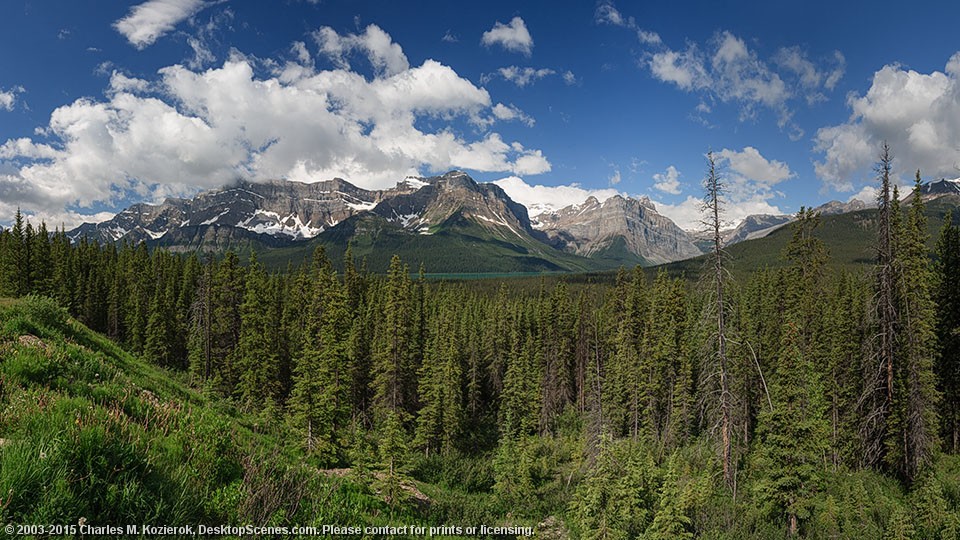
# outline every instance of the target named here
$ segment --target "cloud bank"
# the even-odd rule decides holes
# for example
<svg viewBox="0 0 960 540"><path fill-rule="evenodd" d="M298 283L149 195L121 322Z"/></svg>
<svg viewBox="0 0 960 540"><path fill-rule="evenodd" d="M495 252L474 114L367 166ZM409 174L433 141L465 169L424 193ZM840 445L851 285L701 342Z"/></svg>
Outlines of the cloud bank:
<svg viewBox="0 0 960 540"><path fill-rule="evenodd" d="M160 69L155 79L143 80L114 73L102 99L82 98L56 109L38 136L7 141L0 146L0 215L11 215L14 204L44 216L65 215L65 208L76 210L123 201L132 194L159 199L166 196L187 195L240 178L257 179L281 178L309 182L340 176L367 188L384 188L405 176L457 169L527 175L549 172L551 165L539 150L528 148L489 129L495 122L514 120L529 124L534 120L512 105L494 104L488 92L458 75L453 69L431 59L411 68L400 46L373 24L359 34L341 35L325 27L315 33L318 57L328 58L334 69L316 70L305 44L293 45L289 61L261 60L236 53L219 67L199 71L179 64ZM374 75L368 78L348 67L359 57L367 62Z"/></svg>
<svg viewBox="0 0 960 540"><path fill-rule="evenodd" d="M827 190L849 192L859 188L865 182L874 182L872 166L877 160L881 143L886 140L893 150L895 171L898 175L911 178L918 167L925 177L957 177L960 166L960 51L949 59L943 70L925 74L894 64L885 66L874 74L870 87L864 95L851 94L846 102L852 113L845 123L819 129L815 138L815 150L824 157L815 163L815 171Z"/></svg>

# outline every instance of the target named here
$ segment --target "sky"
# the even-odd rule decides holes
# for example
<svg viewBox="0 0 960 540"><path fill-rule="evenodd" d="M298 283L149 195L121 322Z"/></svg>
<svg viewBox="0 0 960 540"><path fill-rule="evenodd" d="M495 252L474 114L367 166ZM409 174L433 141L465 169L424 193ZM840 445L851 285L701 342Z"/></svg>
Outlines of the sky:
<svg viewBox="0 0 960 540"><path fill-rule="evenodd" d="M789 213L830 200L872 199L876 182L873 169L883 140L893 147L896 174L905 187L919 168L924 180L960 177L960 2L829 1L677 2L577 1L471 2L168 0L101 2L7 0L0 18L0 224L18 209L53 226L105 220L132 203L190 195L240 179L316 181L339 177L369 189L388 188L408 175L432 175L460 168L479 181L495 182L519 202L557 207L616 194L650 198L660 211L687 229L696 227L708 150L724 174L729 222L757 213Z"/></svg>

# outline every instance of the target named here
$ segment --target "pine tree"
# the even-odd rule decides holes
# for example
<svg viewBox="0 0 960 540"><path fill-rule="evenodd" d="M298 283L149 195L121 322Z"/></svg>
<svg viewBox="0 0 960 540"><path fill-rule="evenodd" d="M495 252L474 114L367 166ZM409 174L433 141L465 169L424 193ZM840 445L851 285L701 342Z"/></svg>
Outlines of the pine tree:
<svg viewBox="0 0 960 540"><path fill-rule="evenodd" d="M379 451L380 465L384 471L384 475L381 480L383 495L392 508L397 506L406 498L402 483L406 470L406 456L407 450L406 437L401 410L388 409L384 411L379 430Z"/></svg>
<svg viewBox="0 0 960 540"><path fill-rule="evenodd" d="M457 443L461 433L463 409L463 369L461 355L462 350L449 308L448 300L440 300L441 311L437 314L434 330L431 334L423 363L419 371L419 401L421 405L418 418L414 444L423 449L427 455L437 451L447 452L453 449Z"/></svg>
<svg viewBox="0 0 960 540"><path fill-rule="evenodd" d="M12 296L18 297L28 294L29 263L25 223L23 216L19 208L16 212L13 225L10 231L10 258L12 262L10 269L13 273L9 278L11 282L10 292Z"/></svg>
<svg viewBox="0 0 960 540"><path fill-rule="evenodd" d="M689 496L682 484L686 475L680 474L687 471L681 471L678 457L674 453L668 462L666 474L660 489L659 496L658 509L651 525L645 533L643 538L650 540L692 539L694 536L691 531L692 521L687 514L689 501Z"/></svg>
<svg viewBox="0 0 960 540"><path fill-rule="evenodd" d="M385 411L392 411L404 422L413 405L411 395L413 346L411 336L411 288L409 272L398 256L394 256L391 261L384 292L383 319L378 348L375 353L374 368L375 407L381 417Z"/></svg>
<svg viewBox="0 0 960 540"><path fill-rule="evenodd" d="M755 455L754 469L760 475L754 487L757 497L770 513L786 517L788 533L792 536L799 532L800 523L811 516L816 495L822 483L821 473L826 445L828 429L823 413L822 392L815 368L809 357L803 354L799 329L790 321L785 327L778 372L771 388L773 408L762 412L759 419L759 446Z"/></svg>
<svg viewBox="0 0 960 540"><path fill-rule="evenodd" d="M539 417L539 406L541 402L541 371L536 361L535 341L528 329L525 335L517 327L514 331L512 351L508 364L501 400L499 425L501 432L501 439L506 438L514 439L538 433Z"/></svg>
<svg viewBox="0 0 960 540"><path fill-rule="evenodd" d="M605 434L600 441L598 454L595 462L578 488L571 505L576 522L584 539L619 539L638 538L650 524L653 517L653 509L657 496L653 479L653 461L634 441L614 441Z"/></svg>
<svg viewBox="0 0 960 540"><path fill-rule="evenodd" d="M896 380L891 422L886 440L887 462L900 476L910 482L917 478L921 470L931 462L939 444L937 408L940 396L936 388L936 376L934 371L936 348L936 315L932 295L932 278L926 246L928 236L921 188L920 173L918 169L908 218L904 224L900 248L903 254L899 257L904 279L898 280L899 312L898 325L901 330L897 346L901 362L894 371Z"/></svg>
<svg viewBox="0 0 960 540"><path fill-rule="evenodd" d="M252 252L244 284L243 300L239 307L240 325L237 347L232 356L232 362L236 369L237 379L236 395L242 407L248 411L257 411L264 410L269 414L276 411L279 401L279 357L276 344L271 338L270 332L272 324L269 314L272 300L269 279L257 261L256 254Z"/></svg>
<svg viewBox="0 0 960 540"><path fill-rule="evenodd" d="M318 249L314 257L312 298L308 308L306 339L301 355L296 361L290 404L294 424L304 434L308 451L315 453L327 462L334 463L343 459L351 416L350 395L350 371L348 360L347 293L335 275L322 250Z"/></svg>
<svg viewBox="0 0 960 540"><path fill-rule="evenodd" d="M943 400L941 408L942 434L947 450L953 453L960 453L960 359L960 298L960 288L955 284L956 276L960 276L960 227L954 224L952 212L948 212L944 218L944 222L936 245L935 284L934 292L937 309L937 321L936 332L939 346L938 353L937 373Z"/></svg>
<svg viewBox="0 0 960 540"><path fill-rule="evenodd" d="M863 465L858 438L860 419L857 410L857 403L861 393L855 383L863 369L861 365L863 344L866 339L866 330L864 317L866 302L863 283L844 271L838 278L835 289L830 295L830 300L825 316L827 359L824 375L826 405L830 426L830 456L835 472L843 465L851 468Z"/></svg>
<svg viewBox="0 0 960 540"><path fill-rule="evenodd" d="M238 374L233 363L234 353L239 342L241 325L240 307L244 293L243 271L240 267L237 255L229 250L219 263L212 278L210 316L210 358L210 376L216 388L225 395L231 395L236 387Z"/></svg>
<svg viewBox="0 0 960 540"><path fill-rule="evenodd" d="M163 287L158 284L155 288L152 300L148 309L149 314L145 331L145 341L143 355L147 360L159 366L170 367L174 366L173 350L171 344L174 338L174 329L171 324L173 317L173 310L169 303Z"/></svg>
<svg viewBox="0 0 960 540"><path fill-rule="evenodd" d="M896 188L891 182L893 159L889 145L884 142L876 169L880 183L878 198L878 231L875 297L873 308L876 328L875 365L864 365L864 395L861 401L863 405L861 435L864 461L869 464L878 464L883 461L886 449L890 446L884 442L891 432L888 426L893 409L894 389L894 375L896 368L897 323L899 319L897 302L898 276L897 246L898 224L900 219Z"/></svg>
<svg viewBox="0 0 960 540"><path fill-rule="evenodd" d="M51 258L50 236L45 223L41 223L33 237L31 244L31 262L30 277L32 293L47 296L52 296L53 290L53 278L52 274L53 264Z"/></svg>

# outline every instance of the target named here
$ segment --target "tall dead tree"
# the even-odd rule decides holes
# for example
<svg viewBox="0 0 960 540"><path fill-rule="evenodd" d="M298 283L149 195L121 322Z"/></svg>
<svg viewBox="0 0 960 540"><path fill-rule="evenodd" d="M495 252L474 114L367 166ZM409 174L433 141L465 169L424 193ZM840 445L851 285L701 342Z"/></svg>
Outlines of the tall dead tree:
<svg viewBox="0 0 960 540"><path fill-rule="evenodd" d="M884 439L890 414L893 408L897 330L897 298L896 239L899 208L893 194L894 187L891 183L893 157L889 146L885 141L881 148L879 160L875 168L880 186L877 197L877 215L876 290L873 315L875 319L876 334L873 361L866 364L864 395L861 404L863 409L864 421L861 425L864 465L874 466L882 462L884 455Z"/></svg>
<svg viewBox="0 0 960 540"><path fill-rule="evenodd" d="M721 446L720 451L724 480L728 487L735 488L735 473L733 464L732 449L733 430L732 421L733 398L731 390L729 361L727 355L727 340L725 290L726 272L724 265L723 237L721 233L723 222L722 218L724 186L720 179L715 157L712 151L707 153L707 175L704 181L705 194L703 208L704 218L702 222L712 236L713 244L712 255L710 259L711 271L707 273L710 284L711 300L708 304L710 324L714 325L713 338L713 345L709 354L710 366L705 372L711 377L716 377L719 383L718 398L715 403L719 417L720 439Z"/></svg>

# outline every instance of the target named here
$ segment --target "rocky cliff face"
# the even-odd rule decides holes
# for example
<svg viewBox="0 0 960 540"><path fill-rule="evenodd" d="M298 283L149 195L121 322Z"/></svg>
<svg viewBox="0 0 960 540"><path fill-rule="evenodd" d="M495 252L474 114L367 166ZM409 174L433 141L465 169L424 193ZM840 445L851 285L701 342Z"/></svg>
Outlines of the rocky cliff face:
<svg viewBox="0 0 960 540"><path fill-rule="evenodd" d="M243 182L221 189L203 192L191 199L168 199L159 205L135 204L109 220L98 224L85 224L67 233L75 240L83 237L105 243L124 241L138 242L145 241L165 246L195 249L218 249L236 239L257 238L268 245L280 245L313 238L349 218L362 213L378 216L413 234L429 234L452 220L466 219L503 236L516 236L528 239L534 234L525 207L514 202L497 185L477 183L464 172L454 171L441 176L405 179L389 190L372 191L359 188L341 179L305 184L291 181Z"/></svg>
<svg viewBox="0 0 960 540"><path fill-rule="evenodd" d="M690 236L667 218L657 213L653 204L647 199L638 199L615 196L601 202L594 197L588 198L584 203L567 207L555 212L536 216L537 228L546 234L554 245L566 251L585 256L594 256L609 249L621 240L628 251L651 264L659 264L697 256L703 252L694 245Z"/></svg>
<svg viewBox="0 0 960 540"><path fill-rule="evenodd" d="M280 241L309 239L359 211L372 209L384 196L384 192L364 190L340 179L310 184L282 181L260 183L240 182L233 186L199 193L194 199L169 199L158 205L136 204L116 215L113 219L97 224L85 224L68 233L74 239L84 237L102 242L131 241L160 241L164 244L177 243L177 239L204 237L207 229L234 229L237 235L245 236L249 233L274 237Z"/></svg>
<svg viewBox="0 0 960 540"><path fill-rule="evenodd" d="M942 179L926 183L921 186L921 190L924 200L932 200L947 197L960 200L960 178L954 179ZM912 198L912 193L900 193L904 203L909 203Z"/></svg>
<svg viewBox="0 0 960 540"><path fill-rule="evenodd" d="M455 171L441 176L425 178L408 178L405 182L417 188L403 192L389 192L375 208L373 212L412 231L422 234L429 234L445 224L449 224L459 219L465 219L503 235L522 237L533 234L526 208L510 199L502 189L493 184L478 184L466 173Z"/></svg>
<svg viewBox="0 0 960 540"><path fill-rule="evenodd" d="M191 199L169 199L158 205L135 204L104 223L83 225L67 234L74 239L86 238L105 243L122 241L145 242L181 251L217 251L253 240L264 246L287 246L323 235L319 240L332 235L346 242L366 229L385 227L394 235L432 235L444 231L443 240L455 241L457 235L515 246L518 253L546 254L564 252L587 257L658 264L700 255L690 236L657 211L649 200L616 196L601 202L593 197L581 204L539 215L532 221L525 206L515 202L496 184L479 184L464 172L454 171L439 176L406 178L389 190L365 190L340 179L304 184L290 181L242 182L220 189L203 192Z"/></svg>
<svg viewBox="0 0 960 540"><path fill-rule="evenodd" d="M724 245L732 245L747 240L763 237L791 221L793 217L786 215L777 215L761 214L747 216L734 230L725 232L723 237L724 241Z"/></svg>
<svg viewBox="0 0 960 540"><path fill-rule="evenodd" d="M814 208L814 211L824 215L834 215L847 213L867 209L868 205L862 201L857 199L851 201L846 203L834 200Z"/></svg>

